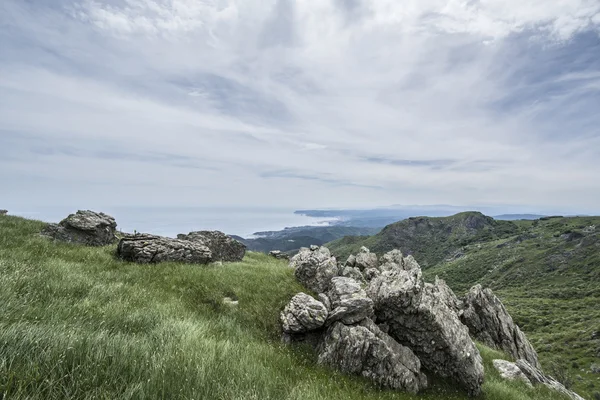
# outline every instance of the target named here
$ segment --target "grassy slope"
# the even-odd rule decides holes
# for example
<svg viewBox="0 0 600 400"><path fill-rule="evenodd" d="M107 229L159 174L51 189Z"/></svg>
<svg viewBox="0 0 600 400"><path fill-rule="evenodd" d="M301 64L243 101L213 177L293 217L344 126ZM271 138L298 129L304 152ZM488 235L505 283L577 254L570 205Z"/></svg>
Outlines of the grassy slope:
<svg viewBox="0 0 600 400"><path fill-rule="evenodd" d="M462 393L438 383L428 392L419 396L377 390L361 379L347 377L316 365L314 351L300 346L283 346L279 340L278 312L295 293L302 290L285 264L256 253L249 253L243 262L209 267L176 264L140 265L121 262L114 258L114 247L94 248L52 243L38 236L43 223L12 217L0 217L0 377L0 392L10 399L143 399L151 398L223 400L238 399L463 399ZM503 382L490 366L491 359L503 355L482 347L487 373L483 399L493 400L560 399L543 388L528 389L519 384ZM221 301L226 296L237 296L239 307L227 306Z"/></svg>
<svg viewBox="0 0 600 400"><path fill-rule="evenodd" d="M425 275L430 279L437 275L446 280L457 293L463 293L476 283L493 288L502 299L518 325L525 331L540 355L543 366L548 371L568 376L577 392L589 398L600 391L600 376L590 373L591 363L600 363L600 337L593 337L593 332L600 332L600 227L600 217L579 217L575 218L554 218L543 221L518 221L519 226L527 232L515 237L462 247L465 256L451 262L444 262L425 271ZM593 225L599 227L594 231L586 232L586 228Z"/></svg>

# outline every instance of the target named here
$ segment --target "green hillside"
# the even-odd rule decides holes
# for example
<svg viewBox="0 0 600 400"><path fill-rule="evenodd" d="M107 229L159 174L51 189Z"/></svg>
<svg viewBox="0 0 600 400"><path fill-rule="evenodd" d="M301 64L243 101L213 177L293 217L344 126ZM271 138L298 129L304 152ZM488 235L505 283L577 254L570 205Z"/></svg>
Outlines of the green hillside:
<svg viewBox="0 0 600 400"><path fill-rule="evenodd" d="M258 253L249 253L242 262L216 266L203 266L168 263L157 265L139 265L115 260L115 247L96 248L54 243L38 236L43 223L14 217L0 217L0 394L0 398L13 399L201 399L205 400L290 399L306 400L319 399L466 399L465 395L443 382L435 382L427 392L416 396L380 390L362 379L343 376L331 370L316 365L314 351L304 346L286 346L281 343L278 313L294 294L302 290L286 264ZM486 365L486 381L482 398L492 400L562 399L558 395L540 387L529 389L522 385L501 380L491 366L491 360L503 355L480 346ZM239 301L237 306L223 300L227 297Z"/></svg>
<svg viewBox="0 0 600 400"><path fill-rule="evenodd" d="M405 220L386 227L377 235L367 238L345 238L328 244L333 253L342 256L357 251L363 244L379 254L397 247L407 253L412 253L423 267L425 276L430 280L437 276L444 279L457 294L461 295L476 283L490 287L501 297L518 325L526 332L540 356L544 368L571 383L577 392L589 398L600 392L600 374L591 372L591 364L600 364L600 253L600 217L546 217L533 221L497 221L478 213L462 213L451 217L439 218L422 217Z"/></svg>

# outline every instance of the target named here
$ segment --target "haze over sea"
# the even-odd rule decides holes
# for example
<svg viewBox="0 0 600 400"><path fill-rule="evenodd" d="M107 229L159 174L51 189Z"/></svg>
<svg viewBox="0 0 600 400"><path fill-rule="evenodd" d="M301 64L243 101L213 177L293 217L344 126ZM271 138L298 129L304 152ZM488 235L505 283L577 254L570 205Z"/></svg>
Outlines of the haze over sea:
<svg viewBox="0 0 600 400"><path fill-rule="evenodd" d="M295 209L272 208L192 207L150 207L146 206L136 207L128 206L126 207L96 207L91 210L105 212L114 217L118 224L118 229L124 232L131 232L135 231L173 237L180 233L186 233L199 230L219 230L228 234L249 237L255 232L261 231L280 230L286 227L313 225L311 226L325 225L336 218L314 217L293 214ZM58 222L71 213L75 212L83 207L55 206L32 207L10 210L10 214L50 222Z"/></svg>

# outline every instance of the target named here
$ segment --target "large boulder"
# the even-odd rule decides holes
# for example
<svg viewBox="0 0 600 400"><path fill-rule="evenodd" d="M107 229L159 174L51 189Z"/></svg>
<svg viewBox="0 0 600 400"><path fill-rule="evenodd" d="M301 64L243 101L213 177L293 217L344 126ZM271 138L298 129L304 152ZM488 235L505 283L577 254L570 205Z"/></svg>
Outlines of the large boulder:
<svg viewBox="0 0 600 400"><path fill-rule="evenodd" d="M355 256L354 265L356 267L360 270L363 271L370 268L377 268L378 264L377 257L375 253L371 253L369 249L363 246L360 250L360 252Z"/></svg>
<svg viewBox="0 0 600 400"><path fill-rule="evenodd" d="M476 339L491 347L501 349L516 359L524 359L536 368L540 368L537 354L525 335L515 323L502 303L489 288L484 289L479 285L475 285L467 294L464 300L464 308L460 319L469 329L470 334Z"/></svg>
<svg viewBox="0 0 600 400"><path fill-rule="evenodd" d="M401 251L397 249L395 249L383 255L380 259L379 271L386 271L391 270L402 269L408 271L415 269L420 269L419 265L414 258L410 255L404 257Z"/></svg>
<svg viewBox="0 0 600 400"><path fill-rule="evenodd" d="M114 218L106 214L88 210L84 211L80 210L73 214L71 214L58 224L49 224L40 232L44 236L49 237L57 241L82 244L92 246L104 246L114 243L117 239L115 234L117 225Z"/></svg>
<svg viewBox="0 0 600 400"><path fill-rule="evenodd" d="M338 267L335 257L332 257L329 250L325 247L311 246L311 248L301 248L298 254L293 257L290 262L290 267L295 269L295 275L298 281L307 288L317 293L323 293L327 291L330 282L332 278L338 275Z"/></svg>
<svg viewBox="0 0 600 400"><path fill-rule="evenodd" d="M219 231L195 231L186 235L180 234L176 237L179 239L199 242L210 249L213 261L233 262L242 260L246 251L246 246L237 240Z"/></svg>
<svg viewBox="0 0 600 400"><path fill-rule="evenodd" d="M425 368L439 376L449 378L467 390L470 395L480 394L484 376L483 362L478 350L469 335L467 327L461 323L457 314L447 304L445 287L424 283L420 269L412 257L404 259L400 265L384 271L370 282L368 293L374 302L377 321L389 327L389 334L401 344L413 350Z"/></svg>
<svg viewBox="0 0 600 400"><path fill-rule="evenodd" d="M534 366L524 359L518 359L515 364L533 385L541 384L551 389L561 393L567 396L573 400L583 400L585 399L572 391L568 389L562 384L551 377L546 375L538 368Z"/></svg>
<svg viewBox="0 0 600 400"><path fill-rule="evenodd" d="M280 318L284 332L293 334L304 333L317 329L323 326L328 316L328 311L325 305L321 302L304 293L297 293L291 300L281 313Z"/></svg>
<svg viewBox="0 0 600 400"><path fill-rule="evenodd" d="M373 316L373 302L366 294L357 281L351 278L343 277L335 277L331 279L327 296L329 299L331 310L327 323L329 324L339 320L345 324L351 324L359 322L364 319Z"/></svg>
<svg viewBox="0 0 600 400"><path fill-rule="evenodd" d="M383 387L416 393L427 386L426 376L420 372L421 366L419 360L410 349L399 344L381 330L369 319L365 319L359 324L349 326L337 321L329 327L320 345L318 359L321 364L327 365L344 373L362 376L371 380Z"/></svg>
<svg viewBox="0 0 600 400"><path fill-rule="evenodd" d="M364 282L365 280L364 276L358 268L349 266L345 266L343 267L339 267L339 276L355 279L358 282Z"/></svg>
<svg viewBox="0 0 600 400"><path fill-rule="evenodd" d="M445 281L441 279L436 276L435 279L434 284L437 288L442 300L443 300L450 309L456 312L459 317L461 316L463 312L462 308L464 304L458 298L452 290L446 283Z"/></svg>
<svg viewBox="0 0 600 400"><path fill-rule="evenodd" d="M207 264L212 261L212 254L209 248L200 242L170 238L146 234L137 234L135 235L128 235L121 239L117 248L117 253L119 257L125 260L140 263L178 262L200 264Z"/></svg>

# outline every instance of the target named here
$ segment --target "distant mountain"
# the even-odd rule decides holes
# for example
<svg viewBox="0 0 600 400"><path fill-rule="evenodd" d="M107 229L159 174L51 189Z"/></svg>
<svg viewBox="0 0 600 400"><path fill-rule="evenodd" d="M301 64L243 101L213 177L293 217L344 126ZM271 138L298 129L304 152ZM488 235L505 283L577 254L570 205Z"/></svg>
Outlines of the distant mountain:
<svg viewBox="0 0 600 400"><path fill-rule="evenodd" d="M258 232L254 233L254 238L247 239L237 236L233 236L238 240L245 244L250 251L268 252L272 250L278 250L291 253L298 251L302 247L307 247L311 245L320 245L348 235L361 236L367 236L375 234L379 232L381 228L365 227L327 226L321 227L305 226L301 227L286 228L280 231L272 231Z"/></svg>
<svg viewBox="0 0 600 400"><path fill-rule="evenodd" d="M498 215L493 217L494 219L501 220L532 220L539 219L545 217L545 215L531 214L501 214L503 215Z"/></svg>
<svg viewBox="0 0 600 400"><path fill-rule="evenodd" d="M378 234L367 238L361 237L345 237L332 242L327 245L335 256L343 258L357 252L363 245L378 253L386 252L398 247L406 254L413 254L423 267L433 265L451 255L453 251L467 244L482 241L505 237L518 233L519 229L516 225L508 221L498 221L479 212L465 212L447 217L411 217L384 227Z"/></svg>

